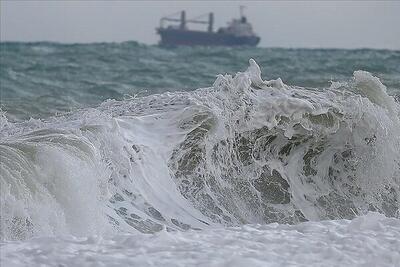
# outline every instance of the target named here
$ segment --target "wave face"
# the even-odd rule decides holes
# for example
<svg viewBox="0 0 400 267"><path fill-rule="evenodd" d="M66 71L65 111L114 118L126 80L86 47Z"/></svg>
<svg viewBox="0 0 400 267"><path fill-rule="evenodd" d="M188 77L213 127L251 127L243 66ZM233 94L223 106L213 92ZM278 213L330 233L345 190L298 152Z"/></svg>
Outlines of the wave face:
<svg viewBox="0 0 400 267"><path fill-rule="evenodd" d="M152 233L165 229L169 231L208 228L219 225L232 226L250 223L295 223L310 220L353 218L371 211L377 211L387 216L400 218L400 137L399 104L387 94L385 86L368 72L356 71L352 80L346 83L333 83L329 89L322 90L285 85L281 79L262 81L260 67L251 59L249 69L234 75L219 75L212 87L186 92L166 93L128 99L123 101L109 100L94 108L89 108L43 120L11 122L3 115L1 122L0 166L1 170L1 240L20 240L35 236L72 234L77 236L106 235L118 231Z"/></svg>

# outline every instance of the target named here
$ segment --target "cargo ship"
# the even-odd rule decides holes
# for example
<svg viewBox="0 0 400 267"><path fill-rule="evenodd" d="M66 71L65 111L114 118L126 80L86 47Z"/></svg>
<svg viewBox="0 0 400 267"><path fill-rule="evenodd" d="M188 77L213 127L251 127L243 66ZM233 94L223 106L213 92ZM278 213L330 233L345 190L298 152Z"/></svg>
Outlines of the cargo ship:
<svg viewBox="0 0 400 267"><path fill-rule="evenodd" d="M213 12L196 18L187 20L185 11L180 12L180 18L176 17L179 13L174 14L160 19L160 26L156 29L161 38L160 43L159 44L163 46L178 46L182 45L191 46L255 46L260 42L260 37L253 32L252 25L247 20L243 13L243 7L240 8L240 19L234 19L229 23L227 27L222 27L215 31L213 30L214 18ZM187 25L191 23L196 24L207 24L208 26L206 31L196 30L190 30ZM173 22L176 24L165 26L165 22ZM203 19L201 18L208 15L208 20Z"/></svg>

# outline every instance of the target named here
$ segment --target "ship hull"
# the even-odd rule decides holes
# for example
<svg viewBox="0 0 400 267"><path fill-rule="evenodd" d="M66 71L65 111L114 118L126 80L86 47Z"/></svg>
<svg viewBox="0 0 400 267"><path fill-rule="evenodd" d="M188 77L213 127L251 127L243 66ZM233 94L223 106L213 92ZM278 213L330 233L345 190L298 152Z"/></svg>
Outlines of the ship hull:
<svg viewBox="0 0 400 267"><path fill-rule="evenodd" d="M161 37L160 45L169 46L177 46L181 45L194 46L198 45L205 46L255 46L259 43L260 39L258 36L237 36L228 34L211 32L196 31L176 29L166 29L160 28L156 30Z"/></svg>

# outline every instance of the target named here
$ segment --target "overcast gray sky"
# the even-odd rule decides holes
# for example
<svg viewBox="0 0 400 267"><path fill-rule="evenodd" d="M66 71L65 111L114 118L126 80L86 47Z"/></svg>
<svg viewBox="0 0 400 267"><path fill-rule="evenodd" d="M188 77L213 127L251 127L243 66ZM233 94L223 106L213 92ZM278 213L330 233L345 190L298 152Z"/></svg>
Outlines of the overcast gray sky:
<svg viewBox="0 0 400 267"><path fill-rule="evenodd" d="M311 47L360 48L360 47L377 48L400 49L400 1L246 1L88 1L69 0L63 1L1 0L0 4L1 20L1 41L41 41L76 42L103 42L135 40L143 43L154 44L159 41L155 31L161 17L183 9L187 10L187 17L195 16L212 11L215 13L215 19L216 27L223 26L233 17L238 17L238 5L248 6L245 12L254 29L262 38L260 46Z"/></svg>

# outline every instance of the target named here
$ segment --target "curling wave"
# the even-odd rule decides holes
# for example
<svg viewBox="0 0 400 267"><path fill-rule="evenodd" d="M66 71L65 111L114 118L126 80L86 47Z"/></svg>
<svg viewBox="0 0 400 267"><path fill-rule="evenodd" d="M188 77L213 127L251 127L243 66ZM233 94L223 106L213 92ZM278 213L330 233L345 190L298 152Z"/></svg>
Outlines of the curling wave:
<svg viewBox="0 0 400 267"><path fill-rule="evenodd" d="M69 234L78 235L106 234L117 231L154 233L163 229L172 230L201 229L221 225L236 225L250 223L295 223L312 220L351 218L373 210L399 219L400 183L400 132L399 105L386 92L386 87L368 72L356 71L352 80L347 83L332 83L330 88L318 89L287 86L280 80L262 81L260 67L251 59L249 69L234 75L219 75L212 87L189 92L174 92L120 101L106 101L96 108L83 110L45 120L33 120L12 123L2 116L0 149L1 163L1 240L25 239L33 236Z"/></svg>

